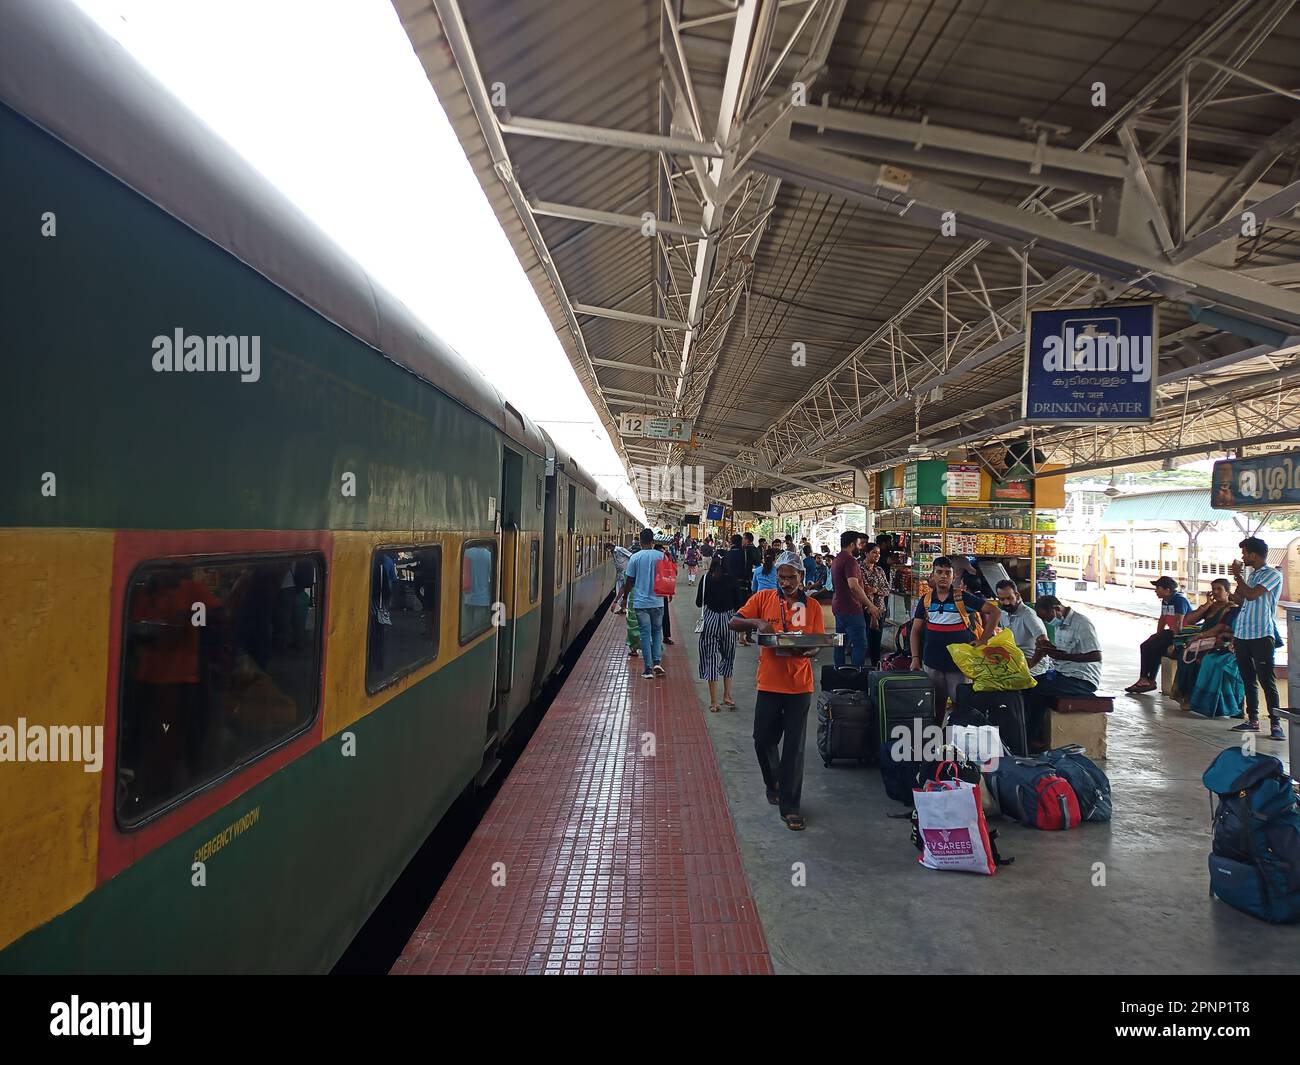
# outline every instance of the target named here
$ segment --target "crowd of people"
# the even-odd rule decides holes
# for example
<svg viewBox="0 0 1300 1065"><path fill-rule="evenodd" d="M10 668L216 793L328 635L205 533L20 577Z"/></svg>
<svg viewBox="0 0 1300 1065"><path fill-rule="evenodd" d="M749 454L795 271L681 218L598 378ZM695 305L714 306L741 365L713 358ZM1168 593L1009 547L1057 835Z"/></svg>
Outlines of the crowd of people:
<svg viewBox="0 0 1300 1065"><path fill-rule="evenodd" d="M875 541L856 531L843 532L838 554L786 537L768 542L749 533L733 535L729 541L678 539L657 550L653 530L645 529L637 553L615 548L618 577L616 610L628 608L629 654L645 657L644 679L663 676L661 636L671 595L655 594L654 581L660 560L683 557L696 592L699 676L709 686L709 711L737 710L732 688L738 646L750 646L756 634L775 632L823 633L826 629L816 593L829 591L836 632L845 638L834 650L835 666L881 667L882 633L889 606L891 538L884 533ZM956 643L984 644L1002 629L1009 630L1036 684L1024 692L1026 734L1033 749L1044 749L1047 715L1061 697L1095 695L1101 682L1102 645L1092 619L1052 595L1040 595L1031 607L1023 601L1015 580L998 581L994 599L980 593L982 581L968 558L938 556L910 617L901 627L900 644L910 653L909 670L927 674L933 683L940 713L967 680L949 651ZM1281 641L1274 622L1283 578L1267 561L1267 544L1255 537L1241 541L1242 561L1232 564L1236 588L1217 580L1203 605L1194 609L1168 576L1152 583L1163 608L1156 633L1141 645L1141 679L1127 689L1132 695L1153 690L1162 657L1176 653L1189 637L1217 639L1219 653L1232 653L1244 683L1247 718L1234 731L1259 731L1259 687L1263 690L1274 739L1283 739L1272 659ZM791 830L804 828L800 805L807 715L815 688L810 657L761 646L757 666L753 739L768 798ZM1181 661L1178 685L1183 692L1195 679L1196 661Z"/></svg>

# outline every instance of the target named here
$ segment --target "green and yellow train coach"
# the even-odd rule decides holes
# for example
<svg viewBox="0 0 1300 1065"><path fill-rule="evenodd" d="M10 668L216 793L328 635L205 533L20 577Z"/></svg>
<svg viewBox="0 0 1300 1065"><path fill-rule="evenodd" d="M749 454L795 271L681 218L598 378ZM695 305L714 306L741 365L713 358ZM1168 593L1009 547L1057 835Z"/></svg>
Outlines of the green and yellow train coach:
<svg viewBox="0 0 1300 1065"><path fill-rule="evenodd" d="M0 538L0 971L326 971L454 800L495 767L497 749L614 586L607 541L627 542L633 523L562 450L333 245L77 10L61 0L15 0L0 39L0 242L8 267L0 293L4 346L0 444L7 459Z"/></svg>

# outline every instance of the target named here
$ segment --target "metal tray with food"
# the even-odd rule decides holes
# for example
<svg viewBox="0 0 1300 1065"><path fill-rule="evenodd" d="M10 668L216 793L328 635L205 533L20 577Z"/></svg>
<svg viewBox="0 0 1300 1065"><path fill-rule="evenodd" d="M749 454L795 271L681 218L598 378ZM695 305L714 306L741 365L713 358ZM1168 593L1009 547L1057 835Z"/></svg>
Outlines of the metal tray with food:
<svg viewBox="0 0 1300 1065"><path fill-rule="evenodd" d="M807 634L799 632L758 633L758 641L760 645L774 648L778 653L799 654L843 645L844 634L811 633Z"/></svg>

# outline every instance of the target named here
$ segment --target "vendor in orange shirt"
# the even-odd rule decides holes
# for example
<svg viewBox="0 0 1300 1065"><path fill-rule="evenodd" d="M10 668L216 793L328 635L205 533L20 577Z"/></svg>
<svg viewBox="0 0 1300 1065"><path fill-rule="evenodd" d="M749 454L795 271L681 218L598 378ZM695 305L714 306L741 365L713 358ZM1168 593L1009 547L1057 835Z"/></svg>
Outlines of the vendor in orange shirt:
<svg viewBox="0 0 1300 1065"><path fill-rule="evenodd" d="M761 647L758 664L754 732L755 747L769 802L778 806L782 818L790 830L801 830L806 826L800 812L806 726L814 684L811 658L817 650L792 655L778 654L775 648ZM805 570L794 551L783 552L776 561L778 588L759 591L750 597L730 621L730 629L744 633L801 632L807 634L825 633L822 611L818 603L806 599L802 587Z"/></svg>

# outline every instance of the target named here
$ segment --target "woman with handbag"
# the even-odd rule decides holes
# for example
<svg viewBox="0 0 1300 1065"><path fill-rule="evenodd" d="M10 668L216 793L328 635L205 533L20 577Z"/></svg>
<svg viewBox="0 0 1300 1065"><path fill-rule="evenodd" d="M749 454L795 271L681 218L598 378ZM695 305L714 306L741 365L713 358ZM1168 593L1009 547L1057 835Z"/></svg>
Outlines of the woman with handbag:
<svg viewBox="0 0 1300 1065"><path fill-rule="evenodd" d="M723 553L718 552L713 555L710 566L697 589L696 603L701 612L694 629L699 635L699 677L707 682L710 695L710 712L718 712L720 708L716 688L718 680L723 681L722 704L734 712L736 705L731 695L737 634L728 627L734 610L734 582L728 575Z"/></svg>
<svg viewBox="0 0 1300 1065"><path fill-rule="evenodd" d="M1172 694L1185 710L1190 709L1190 697L1195 688L1201 663L1207 655L1223 649L1222 645L1230 638L1232 616L1237 607L1229 598L1230 586L1228 581L1220 578L1213 581L1206 602L1188 615L1183 628L1175 637L1171 652L1178 662Z"/></svg>

